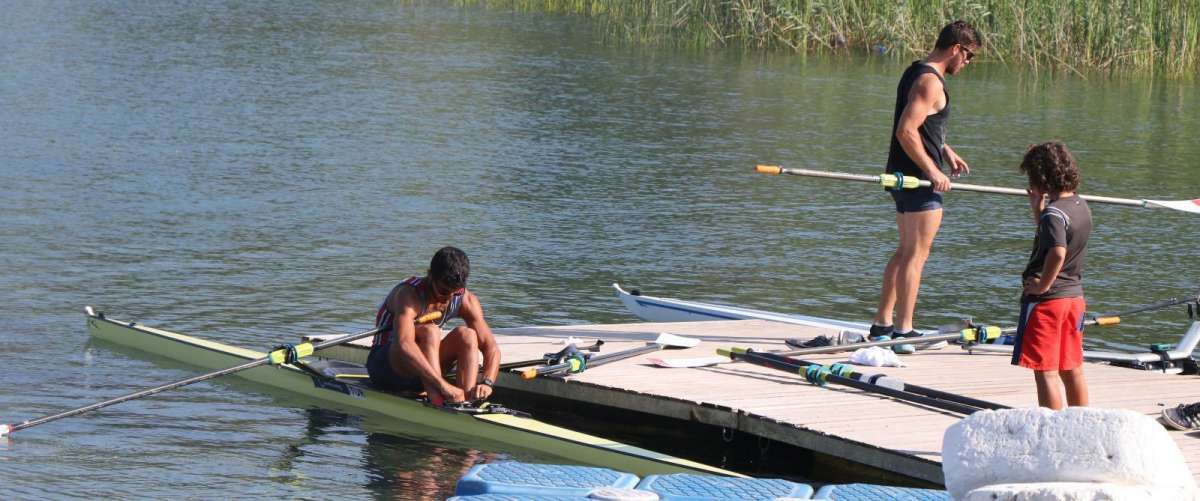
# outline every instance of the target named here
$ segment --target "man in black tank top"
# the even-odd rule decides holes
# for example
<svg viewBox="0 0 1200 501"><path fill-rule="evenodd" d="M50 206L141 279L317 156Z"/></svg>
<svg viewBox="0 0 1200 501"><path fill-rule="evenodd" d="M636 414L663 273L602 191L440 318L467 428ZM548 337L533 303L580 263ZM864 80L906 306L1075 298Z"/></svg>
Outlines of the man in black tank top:
<svg viewBox="0 0 1200 501"><path fill-rule="evenodd" d="M501 353L497 342L484 318L480 300L466 286L470 266L466 254L454 247L447 246L437 251L431 260L428 272L424 277L413 277L396 286L384 300L376 315L376 325L387 328L377 335L368 358L367 367L372 383L382 388L397 391L426 391L435 406L445 402L482 401L490 397L499 371ZM443 318L437 322L416 324L417 317L434 311L443 312ZM444 334L441 328L445 321L456 317L465 323ZM448 381L443 375L456 366L456 381Z"/></svg>
<svg viewBox="0 0 1200 501"><path fill-rule="evenodd" d="M942 219L942 193L950 190L950 180L942 170L947 169L955 176L969 172L969 167L945 141L951 99L945 85L944 75L954 75L967 66L981 45L977 32L967 22L955 21L941 30L934 49L924 60L916 61L904 72L898 85L891 141L886 171L929 180L933 187L913 190L893 190L899 239L898 245L885 270L880 300L871 330L871 340L882 340L894 337L915 337L912 324L922 271ZM893 347L898 353L911 353L915 347L906 344Z"/></svg>

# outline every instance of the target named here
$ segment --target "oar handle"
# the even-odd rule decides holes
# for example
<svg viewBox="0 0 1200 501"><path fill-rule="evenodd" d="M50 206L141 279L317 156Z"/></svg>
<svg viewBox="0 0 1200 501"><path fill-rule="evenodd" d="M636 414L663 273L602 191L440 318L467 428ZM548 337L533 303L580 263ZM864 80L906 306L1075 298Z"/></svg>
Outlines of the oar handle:
<svg viewBox="0 0 1200 501"><path fill-rule="evenodd" d="M661 350L673 345L665 345L658 342L652 342L643 346L615 352L592 356L585 353L578 353L574 354L562 363L535 368L527 369L521 372L521 377L526 380L533 379L540 375L574 374L583 372L589 368L626 359L643 354Z"/></svg>
<svg viewBox="0 0 1200 501"><path fill-rule="evenodd" d="M439 311L434 311L421 316L415 319L415 323L420 324L432 322L441 319L443 314Z"/></svg>
<svg viewBox="0 0 1200 501"><path fill-rule="evenodd" d="M572 345L555 353L547 353L542 357L534 359L503 363L499 366L501 371L509 371L534 365L559 363L569 354L577 352L598 352L604 343L603 340L598 339L593 344L581 347Z"/></svg>
<svg viewBox="0 0 1200 501"><path fill-rule="evenodd" d="M527 380L533 379L540 375L564 372L573 374L584 371L588 364L588 358L586 354L580 353L574 353L565 360L559 363L526 369L520 373L522 379Z"/></svg>

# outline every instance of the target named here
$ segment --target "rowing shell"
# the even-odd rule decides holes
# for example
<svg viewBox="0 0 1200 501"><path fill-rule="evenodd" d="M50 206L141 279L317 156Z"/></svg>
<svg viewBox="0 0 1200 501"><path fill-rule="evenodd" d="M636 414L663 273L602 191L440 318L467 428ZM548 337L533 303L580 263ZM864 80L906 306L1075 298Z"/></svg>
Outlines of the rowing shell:
<svg viewBox="0 0 1200 501"><path fill-rule="evenodd" d="M618 297L631 312L638 317L651 322L678 322L758 319L833 330L865 336L869 334L870 324L796 314L785 314L739 307L643 295L637 292L624 291L618 283L611 284ZM932 335L941 334L937 330L916 329L921 335ZM944 342L921 347L923 349L934 349L946 346ZM919 344L919 340L913 341Z"/></svg>
<svg viewBox="0 0 1200 501"><path fill-rule="evenodd" d="M336 405L381 413L388 416L459 434L469 435L554 455L581 463L632 472L639 475L678 473L704 473L734 476L741 475L721 469L562 428L509 412L489 410L488 406L463 410L450 410L434 407L422 401L374 389L369 384L321 377L291 365L258 367L240 372L236 376L269 386L314 397ZM96 338L207 369L221 369L264 357L264 353L131 323L115 321L96 311L86 316L90 334Z"/></svg>
<svg viewBox="0 0 1200 501"><path fill-rule="evenodd" d="M757 319L821 328L842 330L864 335L868 333L870 325L866 323L852 322L794 314L784 314L738 307L642 295L624 290L618 283L611 284L618 297L633 314L644 320L652 322L678 322Z"/></svg>

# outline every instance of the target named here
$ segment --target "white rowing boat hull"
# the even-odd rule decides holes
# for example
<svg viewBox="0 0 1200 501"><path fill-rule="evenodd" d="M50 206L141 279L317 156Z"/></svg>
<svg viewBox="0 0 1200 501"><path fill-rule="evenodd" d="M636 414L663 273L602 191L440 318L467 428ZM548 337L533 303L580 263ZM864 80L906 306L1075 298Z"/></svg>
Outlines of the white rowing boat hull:
<svg viewBox="0 0 1200 501"><path fill-rule="evenodd" d="M871 326L867 323L853 322L794 314L785 314L739 307L657 297L631 293L621 288L618 283L612 284L618 297L633 314L644 320L652 322L678 322L757 319L821 328L841 330L865 335Z"/></svg>
<svg viewBox="0 0 1200 501"><path fill-rule="evenodd" d="M290 365L278 366L262 366L238 372L239 377L269 386L317 398L339 407L365 410L439 429L547 453L581 463L628 471L641 475L686 472L741 476L721 469L558 427L529 418L508 414L478 414L455 412L433 407L421 401L377 390L368 385L316 377ZM210 370L223 369L264 357L264 353L136 324L114 321L89 309L87 321L90 334L95 338Z"/></svg>

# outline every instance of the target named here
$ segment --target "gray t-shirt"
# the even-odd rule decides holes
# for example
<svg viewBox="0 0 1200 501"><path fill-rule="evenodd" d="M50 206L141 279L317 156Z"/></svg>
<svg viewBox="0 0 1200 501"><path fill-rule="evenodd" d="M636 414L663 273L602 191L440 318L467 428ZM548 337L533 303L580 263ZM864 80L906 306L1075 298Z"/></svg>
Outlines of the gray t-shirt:
<svg viewBox="0 0 1200 501"><path fill-rule="evenodd" d="M1044 300L1067 297L1083 297L1082 275L1086 253L1087 244L1092 228L1091 213L1086 201L1076 195L1055 200L1047 204L1039 218L1038 229L1029 261L1022 275L1022 281L1032 276L1040 276L1048 250L1056 246L1066 247L1066 257L1063 265L1050 289L1043 295L1024 298L1028 300Z"/></svg>

